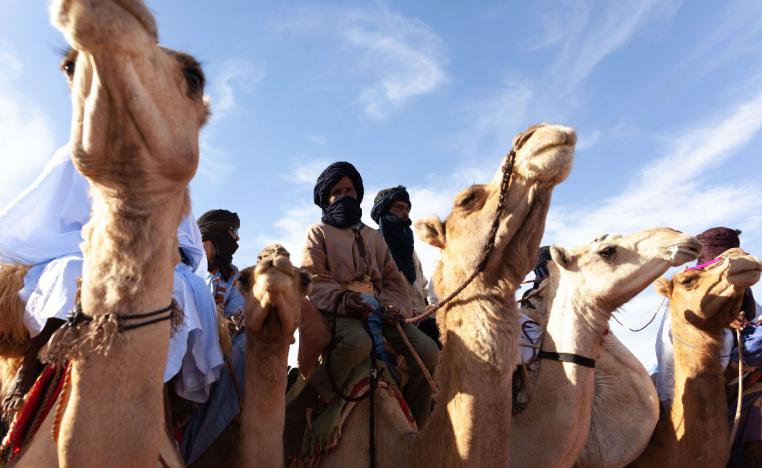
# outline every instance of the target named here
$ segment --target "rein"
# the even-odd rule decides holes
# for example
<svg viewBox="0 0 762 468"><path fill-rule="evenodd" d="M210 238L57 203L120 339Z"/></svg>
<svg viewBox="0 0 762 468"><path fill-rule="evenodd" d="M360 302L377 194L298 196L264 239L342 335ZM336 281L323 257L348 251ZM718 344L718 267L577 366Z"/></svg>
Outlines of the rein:
<svg viewBox="0 0 762 468"><path fill-rule="evenodd" d="M476 268L462 284L442 300L435 305L427 306L424 312L409 318L405 319L405 323L416 323L433 314L460 294L485 268L493 251L500 222L501 217L504 210L515 163L516 153L527 140L532 133L531 131L526 134L521 135L509 152L507 159L502 168L502 178L500 186L500 194L494 217L486 243L482 249L481 256Z"/></svg>

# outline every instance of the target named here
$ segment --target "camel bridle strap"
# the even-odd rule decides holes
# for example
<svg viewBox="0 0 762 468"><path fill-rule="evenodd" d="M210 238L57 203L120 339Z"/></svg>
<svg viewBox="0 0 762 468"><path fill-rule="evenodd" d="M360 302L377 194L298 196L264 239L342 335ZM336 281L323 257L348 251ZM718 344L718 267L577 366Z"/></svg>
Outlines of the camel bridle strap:
<svg viewBox="0 0 762 468"><path fill-rule="evenodd" d="M66 321L51 337L48 343L47 350L44 354L44 359L58 364L62 364L71 359L76 359L84 357L86 348L88 352L104 354L108 353L117 335L130 331L166 321L171 321L173 331L183 320L182 311L173 299L169 306L153 311L127 315L113 313L101 314L90 316L85 314L79 301L69 314Z"/></svg>
<svg viewBox="0 0 762 468"><path fill-rule="evenodd" d="M540 350L538 353L538 358L541 359L551 360L576 364L585 367L594 369L596 360L576 354L568 353L564 353L552 352Z"/></svg>
<svg viewBox="0 0 762 468"><path fill-rule="evenodd" d="M117 331L121 333L151 325L157 323L173 319L178 309L176 302L174 300L167 306L157 310L143 313L126 315L118 314L113 315L118 325ZM84 313L80 303L78 303L70 313L63 327L73 327L83 323L86 324L92 323L95 318Z"/></svg>
<svg viewBox="0 0 762 468"><path fill-rule="evenodd" d="M427 306L423 312L412 317L405 319L405 323L416 323L433 314L457 297L485 268L493 252L497 234L507 198L511 180L515 164L515 160L517 152L529 138L534 131L527 131L519 137L514 145L511 149L505 162L502 167L502 178L500 186L500 192L494 218L485 244L482 249L481 256L476 268L462 284L447 296L435 305Z"/></svg>

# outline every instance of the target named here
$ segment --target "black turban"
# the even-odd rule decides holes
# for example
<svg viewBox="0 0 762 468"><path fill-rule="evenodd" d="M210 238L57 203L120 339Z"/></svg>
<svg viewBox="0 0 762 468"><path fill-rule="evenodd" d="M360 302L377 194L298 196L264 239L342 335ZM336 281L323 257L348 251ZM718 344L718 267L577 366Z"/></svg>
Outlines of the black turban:
<svg viewBox="0 0 762 468"><path fill-rule="evenodd" d="M409 207L411 207L410 196L405 187L401 185L398 186L381 190L374 199L374 205L371 211L371 217L376 223L380 223L380 220L383 215L387 214L389 208L394 201L402 201L407 203Z"/></svg>
<svg viewBox="0 0 762 468"><path fill-rule="evenodd" d="M342 161L333 163L322 172L318 178L313 192L315 204L323 209L327 208L331 189L344 177L349 177L353 184L357 195L357 201L361 203L364 193L364 188L361 175L351 163Z"/></svg>
<svg viewBox="0 0 762 468"><path fill-rule="evenodd" d="M698 260L698 264L705 263L717 257L727 250L732 248L736 248L740 246L740 241L739 237L740 231L724 227L715 227L705 231L697 236L697 238L703 246Z"/></svg>
<svg viewBox="0 0 762 468"><path fill-rule="evenodd" d="M217 269L223 278L228 281L233 272L232 261L232 257L238 248L238 243L231 232L239 230L240 224L240 219L236 213L221 209L208 211L200 216L197 221L202 237L202 241L211 241L214 246L215 250L214 260L208 265L209 271Z"/></svg>

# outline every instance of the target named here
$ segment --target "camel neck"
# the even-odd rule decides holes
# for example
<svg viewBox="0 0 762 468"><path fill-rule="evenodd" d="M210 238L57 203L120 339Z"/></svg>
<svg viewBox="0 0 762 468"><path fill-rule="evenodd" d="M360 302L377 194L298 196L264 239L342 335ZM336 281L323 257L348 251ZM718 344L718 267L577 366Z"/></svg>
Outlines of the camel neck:
<svg viewBox="0 0 762 468"><path fill-rule="evenodd" d="M247 333L247 346L245 362L245 379L244 402L241 414L241 431L240 466L270 466L275 467L283 465L283 448L282 437L285 421L285 396L288 378L286 373L290 340L267 341Z"/></svg>
<svg viewBox="0 0 762 468"><path fill-rule="evenodd" d="M577 354L592 359L596 359L601 349L603 336L606 332L611 311L605 311L591 301L587 301L576 293L573 287L567 287L562 281L557 287L555 296L550 301L550 307L542 349L546 351Z"/></svg>
<svg viewBox="0 0 762 468"><path fill-rule="evenodd" d="M88 464L102 466L146 466L156 463L156 454L165 438L162 390L165 363L170 335L170 322L160 322L142 328L117 334L107 354L89 352L86 360L75 360L72 369L72 391L62 422L63 431L58 445L67 448L66 461L73 466ZM159 210L143 216L124 216L123 211L115 207L119 202L104 197L99 190L93 190L93 210L91 220L83 230L85 241L83 245L84 260L81 299L84 314L97 316L110 313L126 315L161 309L171 303L174 265L178 259L176 232L181 216L188 206L187 193L182 194ZM92 421L119 421L120 431L104 431ZM142 436L124 439L123 434L138 434ZM104 387L113 390L104 393Z"/></svg>
<svg viewBox="0 0 762 468"><path fill-rule="evenodd" d="M670 412L673 429L678 441L676 454L684 466L724 466L729 449L729 433L723 373L720 361L722 330L717 330L713 333L701 331L683 321L677 319L673 313L672 332L674 352L674 398ZM690 447L690 450L681 450L680 447Z"/></svg>
<svg viewBox="0 0 762 468"><path fill-rule="evenodd" d="M504 300L514 295L494 295L482 294L478 301L466 296L461 304L449 307L443 315L446 332L443 337L444 348L441 353L437 373L440 389L431 419L416 438L412 451L412 460L420 462L420 466L505 466L508 460L509 448L506 439L510 433L511 403L511 376L518 359L518 353L513 345L518 340L517 313L513 300Z"/></svg>

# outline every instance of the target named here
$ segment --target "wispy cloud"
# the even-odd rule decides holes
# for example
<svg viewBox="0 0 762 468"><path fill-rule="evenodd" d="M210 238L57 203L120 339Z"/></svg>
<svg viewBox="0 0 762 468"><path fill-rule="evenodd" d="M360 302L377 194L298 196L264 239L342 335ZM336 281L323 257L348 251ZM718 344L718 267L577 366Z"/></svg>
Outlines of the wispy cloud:
<svg viewBox="0 0 762 468"><path fill-rule="evenodd" d="M209 124L202 131L200 139L201 157L195 180L203 183L195 183L194 187L198 190L203 187L218 186L235 173L234 159L230 151L224 144L220 144L217 136L222 122L237 112L240 108L241 95L251 93L255 85L265 79L266 75L264 67L260 66L249 60L241 59L229 59L222 62L216 70L212 69L208 87L212 114Z"/></svg>
<svg viewBox="0 0 762 468"><path fill-rule="evenodd" d="M545 41L537 41L545 46L563 44L558 59L553 68L552 75L556 77L557 94L563 94L574 88L592 72L601 61L630 41L634 35L652 20L670 18L675 14L683 1L675 0L666 2L655 0L629 0L616 2L603 2L569 3L553 15L545 17Z"/></svg>
<svg viewBox="0 0 762 468"><path fill-rule="evenodd" d="M445 70L446 58L442 39L427 25L418 19L408 18L393 10L386 3L378 3L371 7L339 9L327 7L303 8L290 15L288 20L280 22L276 25L279 29L332 35L343 48L357 53L348 69L363 76L366 83L359 91L358 100L367 116L376 119L384 119L392 112L401 108L414 98L430 93L444 85L449 80Z"/></svg>
<svg viewBox="0 0 762 468"><path fill-rule="evenodd" d="M22 84L20 82L24 65L17 55L11 52L12 48L10 44L0 41L0 147L6 156L3 160L3 182L0 186L0 207L7 205L21 190L31 182L52 155L55 148L55 137L47 114L35 106L25 97Z"/></svg>
<svg viewBox="0 0 762 468"><path fill-rule="evenodd" d="M252 61L243 59L228 59L222 63L218 72L211 78L211 101L214 121L226 118L230 113L238 109L237 97L241 93L248 93L256 83L265 79L266 75L264 67L256 65Z"/></svg>

